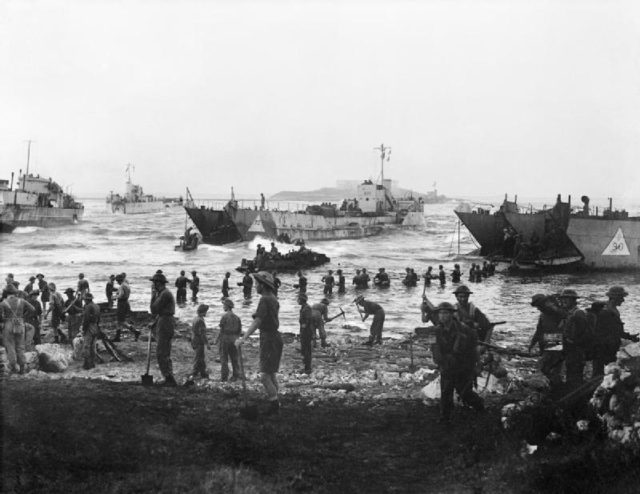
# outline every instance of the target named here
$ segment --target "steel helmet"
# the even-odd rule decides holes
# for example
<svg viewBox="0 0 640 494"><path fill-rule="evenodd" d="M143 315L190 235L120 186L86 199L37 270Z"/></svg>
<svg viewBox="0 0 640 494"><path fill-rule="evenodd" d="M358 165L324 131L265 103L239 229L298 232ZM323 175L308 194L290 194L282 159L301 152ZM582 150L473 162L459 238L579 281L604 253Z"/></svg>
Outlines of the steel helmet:
<svg viewBox="0 0 640 494"><path fill-rule="evenodd" d="M613 286L607 291L606 296L611 298L618 297L625 297L629 295L629 293L621 286Z"/></svg>
<svg viewBox="0 0 640 494"><path fill-rule="evenodd" d="M472 294L473 292L465 285L460 285L460 286L456 288L456 289L453 293L455 294L453 295L464 294Z"/></svg>

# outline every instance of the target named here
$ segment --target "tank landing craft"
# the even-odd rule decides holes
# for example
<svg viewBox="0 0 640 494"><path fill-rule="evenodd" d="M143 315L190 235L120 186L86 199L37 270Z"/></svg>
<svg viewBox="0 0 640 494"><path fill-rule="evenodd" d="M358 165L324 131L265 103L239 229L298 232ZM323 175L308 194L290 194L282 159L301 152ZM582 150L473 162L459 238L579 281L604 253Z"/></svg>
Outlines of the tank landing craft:
<svg viewBox="0 0 640 494"><path fill-rule="evenodd" d="M584 257L583 266L588 269L617 270L640 270L640 217L615 218L615 214L607 216L571 217L567 230L568 236Z"/></svg>
<svg viewBox="0 0 640 494"><path fill-rule="evenodd" d="M319 266L331 261L325 254L315 252L306 248L305 250L294 252L290 252L274 259L265 259L259 268L256 264L255 260L242 259L241 265L236 269L241 272L256 272L260 270L283 272L294 272L300 270L304 270Z"/></svg>

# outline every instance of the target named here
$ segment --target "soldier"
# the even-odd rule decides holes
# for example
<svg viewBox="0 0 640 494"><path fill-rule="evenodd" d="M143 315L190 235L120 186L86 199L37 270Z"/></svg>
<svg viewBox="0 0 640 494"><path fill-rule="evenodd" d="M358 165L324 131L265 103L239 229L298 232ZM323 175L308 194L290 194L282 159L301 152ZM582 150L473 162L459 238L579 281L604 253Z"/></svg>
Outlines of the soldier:
<svg viewBox="0 0 640 494"><path fill-rule="evenodd" d="M115 278L119 285L116 297L116 311L117 329L115 338L111 341L116 342L121 341L122 331L124 328L134 333L134 341L138 341L140 335L140 331L134 328L131 324L126 322L127 317L131 311L129 301L131 290L128 282L126 278L126 273L123 272L116 276Z"/></svg>
<svg viewBox="0 0 640 494"><path fill-rule="evenodd" d="M33 285L36 279L33 275L29 279L29 281L25 286L23 291L29 295L32 291L33 289Z"/></svg>
<svg viewBox="0 0 640 494"><path fill-rule="evenodd" d="M361 279L361 287L359 288L368 289L369 287L370 277L368 273L366 268L362 268Z"/></svg>
<svg viewBox="0 0 640 494"><path fill-rule="evenodd" d="M443 265L439 265L439 271L438 276L440 284L440 287L443 288L446 286L446 275L444 271Z"/></svg>
<svg viewBox="0 0 640 494"><path fill-rule="evenodd" d="M34 313L30 315L25 319L26 323L30 324L34 327L33 340L33 344L38 345L42 343L41 336L41 321L43 312L41 303L38 299L40 293L38 289L34 289L29 293L28 300L29 304L34 308ZM26 341L27 346L30 342Z"/></svg>
<svg viewBox="0 0 640 494"><path fill-rule="evenodd" d="M355 285L356 289L361 288L362 288L361 274L361 270L360 269L356 269L356 273L354 276L352 281L352 285Z"/></svg>
<svg viewBox="0 0 640 494"><path fill-rule="evenodd" d="M469 297L473 292L465 285L461 285L453 292L458 302L455 305L455 315L459 321L474 329L477 333L479 340L487 342L490 340L492 327L489 321L479 308L469 301Z"/></svg>
<svg viewBox="0 0 640 494"><path fill-rule="evenodd" d="M226 272L222 283L222 287L221 289L223 298L228 298L229 296L229 290L231 289L229 286L229 279L231 274L230 272Z"/></svg>
<svg viewBox="0 0 640 494"><path fill-rule="evenodd" d="M417 285L413 283L412 272L412 268L408 267L406 268L405 269L406 273L405 277L402 281L402 284L408 287L412 287Z"/></svg>
<svg viewBox="0 0 640 494"><path fill-rule="evenodd" d="M299 290L299 294L305 294L307 289L307 279L304 275L302 271L303 270L298 270L298 283L293 285L294 288L298 288Z"/></svg>
<svg viewBox="0 0 640 494"><path fill-rule="evenodd" d="M454 268L454 269L451 274L453 283L459 283L461 280L462 273L460 269L460 265L455 263Z"/></svg>
<svg viewBox="0 0 640 494"><path fill-rule="evenodd" d="M326 295L331 295L332 293L333 287L335 284L335 280L333 276L333 271L329 269L327 275L323 276L322 279L323 284L324 282L323 294Z"/></svg>
<svg viewBox="0 0 640 494"><path fill-rule="evenodd" d="M383 308L379 304L365 300L364 296L360 295L354 301L360 313L363 323L370 315L374 315L370 330L370 336L368 340L365 344L370 346L374 344L382 344L382 334L385 318L385 313ZM362 307L363 311L360 311L360 306Z"/></svg>
<svg viewBox="0 0 640 494"><path fill-rule="evenodd" d="M78 277L77 288L78 295L80 299L80 301L81 305L85 294L90 291L89 282L85 278L84 274L83 273L79 273Z"/></svg>
<svg viewBox="0 0 640 494"><path fill-rule="evenodd" d="M560 300L563 307L566 311L566 316L562 323L563 339L563 351L565 355L566 369L566 382L570 389L576 388L583 383L583 375L587 351L590 344L588 331L589 331L587 318L585 312L577 306L577 300L579 297L576 291L572 289L564 289L560 295Z"/></svg>
<svg viewBox="0 0 640 494"><path fill-rule="evenodd" d="M423 276L424 280L424 286L426 287L430 287L431 285L431 280L435 278L435 277L432 273L432 266L428 266L427 270Z"/></svg>
<svg viewBox="0 0 640 494"><path fill-rule="evenodd" d="M189 284L189 279L185 275L185 270L180 270L180 276L176 278L175 285L176 289L176 303L186 303L186 289L188 282Z"/></svg>
<svg viewBox="0 0 640 494"><path fill-rule="evenodd" d="M283 346L282 338L278 330L279 326L279 303L273 292L275 288L271 274L262 270L254 275L257 283L257 290L261 297L253 321L243 336L235 342L238 348L246 342L251 334L260 328L260 360L261 380L270 402L266 414L279 414L280 405L278 397L279 386L276 375L279 369Z"/></svg>
<svg viewBox="0 0 640 494"><path fill-rule="evenodd" d="M219 324L220 329L219 342L219 353L221 365L221 381L227 381L229 374L228 362L231 360L232 374L230 381L235 381L243 376L241 375L238 357L238 351L235 344L242 331L242 324L240 318L233 312L234 304L232 300L228 299L223 299L223 306L224 312Z"/></svg>
<svg viewBox="0 0 640 494"><path fill-rule="evenodd" d="M107 283L106 282L105 291L106 298L107 300L108 308L112 308L113 306L113 293L117 293L118 289L114 287L115 275L111 274Z"/></svg>
<svg viewBox="0 0 640 494"><path fill-rule="evenodd" d="M280 279L277 276L277 272L274 270L272 273L274 284L275 289L274 293L277 298L278 295L278 291L282 283Z"/></svg>
<svg viewBox="0 0 640 494"><path fill-rule="evenodd" d="M390 281L389 276L386 272L384 267L380 268L379 267L379 271L374 277L374 285L378 286L379 287L389 287L390 285Z"/></svg>
<svg viewBox="0 0 640 494"><path fill-rule="evenodd" d="M243 286L243 293L245 300L250 299L252 295L253 279L248 271L246 271L243 277L242 282L238 283L238 286Z"/></svg>
<svg viewBox="0 0 640 494"><path fill-rule="evenodd" d="M190 273L192 274L192 278L189 285L192 293L192 301L197 301L197 295L199 291L199 289L200 281L196 271L194 270Z"/></svg>
<svg viewBox="0 0 640 494"><path fill-rule="evenodd" d="M67 288L64 293L66 294L67 298L65 302L65 308L64 310L67 316L68 339L71 343L80 331L80 327L82 320L83 307L82 304L82 299L74 296L75 291L71 288Z"/></svg>
<svg viewBox="0 0 640 494"><path fill-rule="evenodd" d="M50 299L50 294L48 284L44 279L44 275L40 273L36 275L38 282L38 287L40 291L41 295L41 299L43 311L47 311L47 303Z"/></svg>
<svg viewBox="0 0 640 494"><path fill-rule="evenodd" d="M326 341L327 335L324 327L324 323L329 320L328 315L328 306L330 302L325 296L319 303L311 305L312 312L313 334L314 346L317 346L316 339L318 333L321 340L321 345L323 348L329 346Z"/></svg>
<svg viewBox="0 0 640 494"><path fill-rule="evenodd" d="M199 376L206 379L210 378L207 369L205 355L205 347L210 350L211 348L206 335L206 324L204 319L209 308L207 304L200 304L197 309L197 314L192 323L191 332L192 330L191 341L191 345L195 352L192 373L188 378L188 382L192 382L192 380Z"/></svg>
<svg viewBox="0 0 640 494"><path fill-rule="evenodd" d="M56 291L56 285L53 283L48 283L48 293L51 301L50 306L43 319L47 319L49 313L52 312L51 325L54 337L54 343L67 343L67 337L59 330L60 323L65 320L65 311L64 313L65 305L60 293Z"/></svg>
<svg viewBox="0 0 640 494"><path fill-rule="evenodd" d="M540 313L536 329L529 345L529 353L537 343L541 353L539 361L539 369L549 380L552 386L556 386L561 384L561 374L563 358L561 351L549 350L562 344L562 332L560 325L565 316L564 311L554 303L552 297L548 297L543 294L535 294L532 298L531 305L539 310Z"/></svg>
<svg viewBox="0 0 640 494"><path fill-rule="evenodd" d="M344 294L346 290L345 283L345 275L344 277L343 272L340 268L335 272L338 276L337 284L338 288L338 293L340 294Z"/></svg>
<svg viewBox="0 0 640 494"><path fill-rule="evenodd" d="M639 342L639 338L637 334L633 335L624 331L624 324L621 319L618 307L623 303L628 293L622 286L613 286L607 292L608 301L597 317L597 321L595 332L593 371L593 376L604 375L604 368L607 364L616 360L616 354L620 347L622 338L628 339L635 342Z"/></svg>
<svg viewBox="0 0 640 494"><path fill-rule="evenodd" d="M26 301L17 297L18 290L12 283L8 283L6 289L7 297L0 304L0 310L1 318L4 323L2 332L3 344L6 350L10 371L24 374L26 370L25 349L25 325L24 321L25 317L30 317L34 311L33 307Z"/></svg>
<svg viewBox="0 0 640 494"><path fill-rule="evenodd" d="M453 316L456 309L451 303L443 302L436 307L439 321L436 330L436 341L432 346L433 357L440 370L441 408L441 421L449 424L454 404L453 395L455 389L465 405L471 406L477 411L484 411L484 402L473 390L473 385L476 374L476 368L478 361L478 356L476 348L478 343L476 332L471 328L457 320Z"/></svg>
<svg viewBox="0 0 640 494"><path fill-rule="evenodd" d="M299 318L300 328L300 336L301 352L303 360L304 368L303 372L306 374L311 374L312 354L312 343L314 331L313 314L312 309L307 302L308 298L306 294L301 293L298 297L298 303L300 306L300 314Z"/></svg>
<svg viewBox="0 0 640 494"><path fill-rule="evenodd" d="M175 311L175 300L171 292L167 289L166 285L168 281L164 275L156 273L150 280L154 286L154 290L152 300L150 305L151 313L157 316L157 325L156 329L157 333L157 345L156 350L158 366L165 379L162 386L177 386L173 373L171 354L171 349L172 339L174 335L175 327L174 315Z"/></svg>
<svg viewBox="0 0 640 494"><path fill-rule="evenodd" d="M83 357L84 359L83 368L87 370L95 367L96 349L96 341L99 334L98 324L100 320L100 309L93 301L93 295L87 292L84 296L85 304L83 310L82 322L83 338Z"/></svg>

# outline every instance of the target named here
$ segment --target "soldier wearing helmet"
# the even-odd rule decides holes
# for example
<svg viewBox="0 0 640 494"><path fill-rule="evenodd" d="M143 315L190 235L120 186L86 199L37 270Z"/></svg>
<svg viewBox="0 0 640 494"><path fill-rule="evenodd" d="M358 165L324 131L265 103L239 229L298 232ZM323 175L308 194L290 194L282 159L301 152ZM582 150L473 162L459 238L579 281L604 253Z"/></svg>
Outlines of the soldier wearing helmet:
<svg viewBox="0 0 640 494"><path fill-rule="evenodd" d="M565 315L564 311L554 302L553 297L538 293L532 296L531 306L539 310L539 317L535 332L529 344L529 353L537 343L541 354L538 364L541 372L549 379L551 384L555 386L561 384L561 372L563 357L561 352L551 349L562 344L563 337L560 325Z"/></svg>
<svg viewBox="0 0 640 494"><path fill-rule="evenodd" d="M484 402L473 390L473 383L476 376L476 368L478 361L477 347L478 339L475 331L454 317L455 307L446 301L436 307L438 322L436 329L436 340L432 347L434 361L440 369L441 409L441 421L445 423L450 422L454 404L453 395L455 390L465 404L472 407L478 411L484 410Z"/></svg>
<svg viewBox="0 0 640 494"><path fill-rule="evenodd" d="M583 376L586 359L590 344L589 339L589 330L587 317L585 312L578 307L577 302L579 296L575 290L571 289L564 289L559 296L562 305L566 312L566 316L561 325L563 333L563 351L565 356L566 374L566 381L568 386L573 389L579 386L583 383Z"/></svg>
<svg viewBox="0 0 640 494"><path fill-rule="evenodd" d="M312 354L312 345L314 329L313 317L313 313L312 309L307 302L309 297L304 293L300 293L298 296L298 303L300 306L299 320L300 328L300 337L301 351L304 367L303 373L307 374L311 374Z"/></svg>
<svg viewBox="0 0 640 494"><path fill-rule="evenodd" d="M625 297L629 295L627 291L621 286L613 286L606 293L608 300L605 306L598 314L595 333L594 355L593 368L593 376L604 374L604 368L607 364L616 360L616 354L620 347L623 338L638 342L639 338L637 334L633 335L624 331L624 324L621 319L618 307L624 302Z"/></svg>
<svg viewBox="0 0 640 494"><path fill-rule="evenodd" d="M168 386L177 386L173 373L171 354L172 337L174 337L175 327L174 315L175 313L175 300L173 295L166 285L168 281L166 277L163 273L156 273L149 279L153 284L152 300L150 306L151 313L157 317L156 334L157 345L156 348L156 356L159 368L166 381L161 385Z"/></svg>
<svg viewBox="0 0 640 494"><path fill-rule="evenodd" d="M473 292L465 285L461 285L453 292L458 302L455 305L456 310L455 315L461 322L476 330L479 340L487 342L491 336L491 325L488 319L480 309L475 306L476 305L469 301L469 297Z"/></svg>

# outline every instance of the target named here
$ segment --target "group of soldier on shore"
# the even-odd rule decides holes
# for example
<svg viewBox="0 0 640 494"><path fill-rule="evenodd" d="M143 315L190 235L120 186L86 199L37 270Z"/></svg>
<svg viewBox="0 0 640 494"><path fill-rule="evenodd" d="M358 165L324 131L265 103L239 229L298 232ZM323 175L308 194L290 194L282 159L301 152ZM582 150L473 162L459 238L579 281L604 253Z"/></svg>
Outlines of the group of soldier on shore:
<svg viewBox="0 0 640 494"><path fill-rule="evenodd" d="M586 361L593 360L593 376L602 375L605 365L613 361L623 338L638 342L638 336L625 332L618 308L629 294L623 287L613 286L606 293L608 302L595 302L584 311L578 307L576 290L565 289L558 295L535 294L530 304L541 312L528 351L537 345L541 351L539 367L553 385L560 384L562 366L566 367L566 386L571 387L581 386ZM95 367L95 344L99 334L100 308L95 303L87 281L80 272L76 290L66 289L67 301L63 300L54 283L46 283L42 274L31 278L22 291L11 274L7 277L0 308L3 324L3 341L12 372L25 372L24 342L41 343L40 320L52 314L51 326L55 342L71 341L81 329L84 336L84 369ZM468 300L473 292L465 285L458 285L454 292L457 303L443 302L436 306L426 298L426 283L421 309L423 322L434 323L435 342L432 346L433 357L440 370L442 420L448 422L452 415L454 390L458 393L464 403L478 410L484 409L483 400L473 390L482 342L488 343L494 326L479 308ZM228 296L229 272L224 276L222 304L224 311L218 326L220 330L217 340L223 381L244 379L240 349L253 332L260 329L260 361L261 379L269 400L269 413L276 413L279 408L277 375L282 353L282 339L279 332L279 303L277 294L280 283L272 273L261 271L248 276L254 280L260 299L251 323L243 335L241 319L233 312L234 303ZM175 301L185 299L186 286L191 285L194 302L200 285L195 270L187 283L183 270L175 283L177 290L175 299L168 287L167 277L159 269L150 279L152 286L150 310L155 319L153 325L158 365L166 386L176 386L171 357L171 344L175 331ZM331 291L317 304L308 304L307 279L299 271L297 284L298 294L301 351L305 374L311 373L312 349L319 334L322 347L328 346L324 324L343 314L328 317ZM128 323L130 289L125 273L109 276L105 291L107 308L112 308L115 296L118 327L113 341L119 341L123 329L130 329L136 341L141 332ZM210 306L200 303L191 326L191 344L194 350L194 366L187 383L198 377L209 378L204 350L211 347L206 335L205 317ZM362 321L373 315L368 345L381 344L385 313L383 307L359 294L354 301ZM59 330L60 321L67 319L68 335ZM229 377L229 362L233 372ZM407 277L413 273L408 267Z"/></svg>

